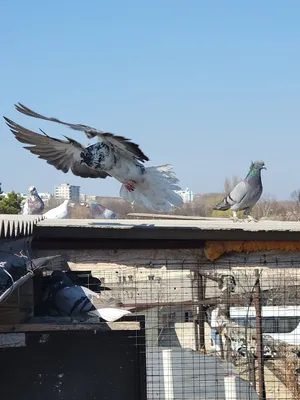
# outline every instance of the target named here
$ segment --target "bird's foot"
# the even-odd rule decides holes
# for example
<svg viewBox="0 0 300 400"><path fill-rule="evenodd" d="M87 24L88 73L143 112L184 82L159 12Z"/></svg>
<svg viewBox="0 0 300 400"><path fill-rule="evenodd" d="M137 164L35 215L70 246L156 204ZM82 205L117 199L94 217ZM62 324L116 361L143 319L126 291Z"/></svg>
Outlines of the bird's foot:
<svg viewBox="0 0 300 400"><path fill-rule="evenodd" d="M253 217L250 215L248 215L246 221L249 222L253 222L258 223L258 220Z"/></svg>
<svg viewBox="0 0 300 400"><path fill-rule="evenodd" d="M238 222L242 222L243 220L237 217L233 217L229 218L235 223Z"/></svg>
<svg viewBox="0 0 300 400"><path fill-rule="evenodd" d="M234 221L232 222L242 222L242 220L238 218L237 213L236 211L233 211L233 216L230 218Z"/></svg>
<svg viewBox="0 0 300 400"><path fill-rule="evenodd" d="M135 186L136 182L137 181L131 180L129 181L125 184L124 185L127 190L131 192L135 190Z"/></svg>

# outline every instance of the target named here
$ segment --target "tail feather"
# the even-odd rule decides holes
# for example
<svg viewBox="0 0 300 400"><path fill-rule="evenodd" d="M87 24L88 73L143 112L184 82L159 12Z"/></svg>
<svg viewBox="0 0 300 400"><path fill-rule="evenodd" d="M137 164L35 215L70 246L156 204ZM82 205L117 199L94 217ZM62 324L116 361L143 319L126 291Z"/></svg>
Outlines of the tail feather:
<svg viewBox="0 0 300 400"><path fill-rule="evenodd" d="M100 317L106 321L109 322L113 322L123 317L123 316L131 314L131 312L127 310L114 308L99 308L88 312L88 315L93 316Z"/></svg>
<svg viewBox="0 0 300 400"><path fill-rule="evenodd" d="M120 196L126 200L132 203L134 202L145 206L149 209L156 211L171 211L173 206L178 207L182 205L183 201L182 197L173 190L180 190L180 187L176 184L180 181L176 177L171 165L167 164L162 166L146 168L143 182L139 183L135 186L135 190L131 192L126 189L123 184L120 190Z"/></svg>
<svg viewBox="0 0 300 400"><path fill-rule="evenodd" d="M224 198L224 199L213 208L213 210L216 210L225 211L230 209L231 205L227 200L227 197Z"/></svg>

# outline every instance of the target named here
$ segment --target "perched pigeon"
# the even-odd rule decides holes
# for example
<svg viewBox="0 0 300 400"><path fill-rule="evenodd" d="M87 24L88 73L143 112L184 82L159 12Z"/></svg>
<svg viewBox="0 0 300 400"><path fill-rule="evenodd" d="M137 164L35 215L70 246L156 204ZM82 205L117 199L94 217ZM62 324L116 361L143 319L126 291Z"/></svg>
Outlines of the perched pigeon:
<svg viewBox="0 0 300 400"><path fill-rule="evenodd" d="M69 210L68 206L69 204L69 200L66 200L57 207L53 208L45 213L44 215L45 219L64 219L68 218L69 214Z"/></svg>
<svg viewBox="0 0 300 400"><path fill-rule="evenodd" d="M70 270L64 273L68 276L68 278L72 281L74 285L83 286L84 286L90 289L94 292L99 293L102 291L108 290L110 291L111 289L106 287L102 285L102 283L100 279L93 276L91 273L83 271L74 271Z"/></svg>
<svg viewBox="0 0 300 400"><path fill-rule="evenodd" d="M74 285L72 281L61 271L57 271L52 272L51 279L53 283L50 288L50 294L52 303L52 307L56 309L59 313L63 315L76 317L86 315L99 317L109 322L113 322L126 315L131 314L131 312L127 310L119 308L120 302L114 299L102 300L104 301L99 300L98 305L101 301L101 307L97 308L92 304L93 297L100 298L101 300L101 295L92 291L86 287Z"/></svg>
<svg viewBox="0 0 300 400"><path fill-rule="evenodd" d="M40 215L43 213L44 209L44 203L43 201L38 194L37 189L33 186L32 186L28 189L29 191L29 195L26 200L23 206L22 213L24 215Z"/></svg>
<svg viewBox="0 0 300 400"><path fill-rule="evenodd" d="M115 213L112 211L106 208L95 201L94 201L90 203L88 207L89 207L92 218L97 219L115 219L117 218Z"/></svg>
<svg viewBox="0 0 300 400"><path fill-rule="evenodd" d="M173 206L180 207L184 199L174 190L180 190L176 176L172 169L172 165L165 165L145 168L143 163L150 160L136 144L124 137L92 128L86 125L67 123L54 118L43 116L18 103L15 107L19 112L32 117L54 122L65 125L72 129L85 132L88 138L98 137L98 142L86 147L73 139L66 137L65 141L53 138L44 133L40 134L27 129L4 117L8 126L19 142L31 145L25 148L40 158L45 160L57 169L67 173L71 168L72 174L85 178L105 178L110 175L122 183L120 191L120 196L127 201L141 204L152 210L161 211L170 211Z"/></svg>
<svg viewBox="0 0 300 400"><path fill-rule="evenodd" d="M263 189L261 178L261 170L266 169L265 165L263 161L257 161L251 163L249 172L244 180L238 183L230 193L218 204L214 208L214 210L221 210L223 211L231 209L233 213L233 221L239 221L237 215L237 211L244 210L244 213L247 217L248 221L253 221L257 222L251 215L251 211L253 207L258 201L262 195Z"/></svg>
<svg viewBox="0 0 300 400"><path fill-rule="evenodd" d="M65 200L64 202L57 207L50 210L44 214L45 219L64 219L68 218L68 208L69 200Z"/></svg>

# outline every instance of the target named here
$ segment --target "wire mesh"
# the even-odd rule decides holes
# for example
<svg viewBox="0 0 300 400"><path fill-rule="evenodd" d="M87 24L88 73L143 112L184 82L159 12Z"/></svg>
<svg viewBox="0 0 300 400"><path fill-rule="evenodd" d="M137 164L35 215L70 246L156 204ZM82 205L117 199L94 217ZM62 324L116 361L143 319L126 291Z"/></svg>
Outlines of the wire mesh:
<svg viewBox="0 0 300 400"><path fill-rule="evenodd" d="M259 257L260 262L252 263L245 257L243 261L233 263L230 254L221 262L206 262L191 250L155 251L140 250L132 251L90 251L68 251L69 266L75 271L91 270L93 276L100 279L102 286L109 289L101 292L100 301L106 298L118 298L135 317L145 316L145 327L143 333L145 340L147 392L147 399L231 399L300 399L300 295L300 263L291 255L287 254L271 263L263 256ZM140 339L136 333L136 347L140 346Z"/></svg>

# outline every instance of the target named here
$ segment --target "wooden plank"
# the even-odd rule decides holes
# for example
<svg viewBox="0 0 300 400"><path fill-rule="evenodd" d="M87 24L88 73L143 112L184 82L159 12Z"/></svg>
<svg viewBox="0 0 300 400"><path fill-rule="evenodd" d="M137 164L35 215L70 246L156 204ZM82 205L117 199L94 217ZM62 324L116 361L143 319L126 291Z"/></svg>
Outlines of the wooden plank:
<svg viewBox="0 0 300 400"><path fill-rule="evenodd" d="M140 213L129 213L128 212L127 217L131 219L133 218L142 219L160 219L164 220L168 219L173 220L209 220L216 221L221 220L219 221L224 221L224 218L203 217L199 216L192 216L176 215L160 214Z"/></svg>
<svg viewBox="0 0 300 400"><path fill-rule="evenodd" d="M33 316L34 314L34 289L33 280L31 279L27 281L24 284L18 288L19 294L19 306L20 312L25 312L23 313L27 314L27 319ZM24 322L23 318L20 322Z"/></svg>
<svg viewBox="0 0 300 400"><path fill-rule="evenodd" d="M17 289L16 291L12 292L12 294L7 297L4 301L0 303L0 311L1 313L1 308L6 308L10 307L11 308L18 308L19 306L19 297Z"/></svg>
<svg viewBox="0 0 300 400"><path fill-rule="evenodd" d="M0 311L0 326L2 326L8 324L20 324L20 322L24 322L28 317L28 313L20 311L19 308L8 308L10 307L4 308L3 306Z"/></svg>
<svg viewBox="0 0 300 400"><path fill-rule="evenodd" d="M207 263L202 263L201 267L206 267L213 264L216 268L230 268L237 267L242 269L249 268L254 268L261 267L270 269L295 268L300 268L300 252L291 252L269 251L262 251L258 252L243 253L233 252L225 254L213 262L207 261Z"/></svg>
<svg viewBox="0 0 300 400"><path fill-rule="evenodd" d="M140 330L140 323L135 321L131 322L123 322L93 323L58 323L54 324L46 323L32 323L20 324L0 325L0 332L32 332L65 331L78 331L91 330L108 331L113 330L120 331L124 330L129 331L133 331Z"/></svg>
<svg viewBox="0 0 300 400"><path fill-rule="evenodd" d="M29 280L25 282L22 286L19 287L19 292L20 296L26 295L25 296L33 295L34 292L33 281L34 280L30 279Z"/></svg>

